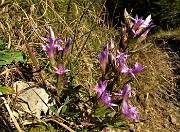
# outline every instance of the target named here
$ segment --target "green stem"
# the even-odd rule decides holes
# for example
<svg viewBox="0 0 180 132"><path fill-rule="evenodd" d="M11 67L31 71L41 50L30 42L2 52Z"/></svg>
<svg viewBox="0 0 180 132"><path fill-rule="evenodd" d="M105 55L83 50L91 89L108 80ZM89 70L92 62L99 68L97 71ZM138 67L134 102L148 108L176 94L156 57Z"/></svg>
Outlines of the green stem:
<svg viewBox="0 0 180 132"><path fill-rule="evenodd" d="M61 95L63 88L63 75L57 75L57 87L58 95Z"/></svg>

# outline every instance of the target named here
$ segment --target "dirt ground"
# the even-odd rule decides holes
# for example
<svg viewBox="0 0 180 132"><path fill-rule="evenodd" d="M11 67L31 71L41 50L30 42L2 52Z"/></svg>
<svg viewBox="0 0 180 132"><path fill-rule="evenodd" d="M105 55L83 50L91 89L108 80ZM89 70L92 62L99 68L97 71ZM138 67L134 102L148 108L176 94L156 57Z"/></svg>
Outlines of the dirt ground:
<svg viewBox="0 0 180 132"><path fill-rule="evenodd" d="M172 72L174 75L171 77L166 77L164 75L164 81L158 83L160 83L164 82L164 84L160 85L161 87L158 86L154 88L151 88L155 86L149 83L149 86L146 86L145 90L148 94L148 96L144 94L140 93L136 95L136 100L132 102L140 106L138 107L141 117L142 121L140 123L130 124L130 128L129 131L136 132L176 132L180 131L180 47L180 43L179 36L172 36L174 37L166 38L156 38L154 42L162 51L162 53L155 52L160 55L159 56L162 54L166 54L170 61L170 65L172 69L168 72ZM162 64L161 60L156 60L158 61ZM159 67L163 69L163 65ZM154 79L152 76L152 80Z"/></svg>

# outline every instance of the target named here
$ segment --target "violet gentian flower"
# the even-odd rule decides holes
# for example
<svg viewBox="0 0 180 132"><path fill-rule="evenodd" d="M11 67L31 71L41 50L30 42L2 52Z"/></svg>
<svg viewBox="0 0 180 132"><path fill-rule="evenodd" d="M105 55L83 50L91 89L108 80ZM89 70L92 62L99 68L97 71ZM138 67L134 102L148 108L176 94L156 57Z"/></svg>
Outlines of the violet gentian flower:
<svg viewBox="0 0 180 132"><path fill-rule="evenodd" d="M106 45L105 44L104 49L99 55L98 58L100 62L103 73L104 71L105 73L106 69L108 62L108 53L109 55L108 49L108 45Z"/></svg>
<svg viewBox="0 0 180 132"><path fill-rule="evenodd" d="M122 64L125 64L128 57L128 55L126 55L123 53L118 51L118 54L116 58L119 60L120 60L121 65Z"/></svg>
<svg viewBox="0 0 180 132"><path fill-rule="evenodd" d="M118 51L118 55L119 54L116 58L117 58L117 70L122 73L124 73L128 72L128 68L129 69L126 64L126 62L128 55L125 55L125 54Z"/></svg>
<svg viewBox="0 0 180 132"><path fill-rule="evenodd" d="M135 19L131 17L134 21L132 29L132 33L133 31L134 37L135 37L141 33L142 29L143 28L140 28L143 23L144 23L144 19L143 21L142 16L139 20L137 14L135 18Z"/></svg>
<svg viewBox="0 0 180 132"><path fill-rule="evenodd" d="M103 81L101 77L100 77L98 81L98 86L95 87L94 90L97 91L98 95L100 98L100 99L103 103L109 107L114 110L112 107L113 106L118 106L118 105L111 103L111 98L110 91L106 91L107 83L108 85L108 80Z"/></svg>
<svg viewBox="0 0 180 132"><path fill-rule="evenodd" d="M142 33L143 30L147 28L149 29L150 28L153 26L152 23L151 15L148 15L148 16L144 21L142 17L140 18L139 19L137 14L134 19L132 16L131 18L131 16L126 10L125 8L124 12L124 15L125 21L128 26L132 31L134 35L134 37L138 36L141 32ZM148 31L149 32L148 30L146 33L146 35ZM145 36L144 34L143 36ZM132 22L133 21L135 22Z"/></svg>
<svg viewBox="0 0 180 132"><path fill-rule="evenodd" d="M133 107L126 102L126 100L123 100L123 102L122 111L123 115L130 117L130 118L135 120L139 120L138 111L137 113L137 108L135 107Z"/></svg>
<svg viewBox="0 0 180 132"><path fill-rule="evenodd" d="M109 107L114 110L112 106L119 106L117 104L113 104L111 101L111 98L110 91L108 92L105 90L102 94L100 98L101 98L101 101L107 105Z"/></svg>
<svg viewBox="0 0 180 132"><path fill-rule="evenodd" d="M69 36L67 39L67 40L66 44L63 50L64 50L64 53L68 54L70 52L72 40Z"/></svg>
<svg viewBox="0 0 180 132"><path fill-rule="evenodd" d="M49 31L50 35L48 38L40 37L41 39L46 41L49 42L49 45L42 45L43 49L47 51L48 52L52 51L54 47L60 47L58 48L61 49L63 48L60 48L61 47L56 44L57 42L61 42L63 41L59 38L55 37L54 33L51 27L50 27Z"/></svg>
<svg viewBox="0 0 180 132"><path fill-rule="evenodd" d="M135 75L143 70L144 70L145 67L142 65L140 63L139 65L137 61L135 65L133 68L128 68L128 65L127 67L126 62L128 55L126 55L123 53L119 52L119 55L115 58L117 58L117 70L120 72L125 74L126 75L132 75L135 79Z"/></svg>
<svg viewBox="0 0 180 132"><path fill-rule="evenodd" d="M55 69L57 74L62 75L70 71L71 70L65 69L63 69L63 65L61 64L59 64L58 68L56 67L53 68Z"/></svg>
<svg viewBox="0 0 180 132"><path fill-rule="evenodd" d="M150 26L145 29L145 30L141 35L138 41L138 44L142 42L142 41L146 39L147 35L149 32L151 28L155 27L156 26L151 24Z"/></svg>
<svg viewBox="0 0 180 132"><path fill-rule="evenodd" d="M139 64L138 63L137 61L135 65L132 69L129 69L127 73L131 75L135 78L135 75L143 70L144 70L145 67L143 65Z"/></svg>
<svg viewBox="0 0 180 132"><path fill-rule="evenodd" d="M108 82L108 80L103 81L101 77L99 77L98 84L99 85L95 87L94 90L97 91L97 92L100 97L105 90L107 86Z"/></svg>
<svg viewBox="0 0 180 132"><path fill-rule="evenodd" d="M118 94L119 93L120 94L120 98L118 98L123 100L122 103L123 101L122 110L123 115L127 116L135 120L139 120L138 114L136 108L137 107L132 107L132 106L128 104L128 98L131 94L131 90L132 92L131 87L129 84L126 84L123 89L124 90L119 90Z"/></svg>
<svg viewBox="0 0 180 132"><path fill-rule="evenodd" d="M140 26L140 28L144 28L148 27L151 23L152 19L151 18L151 13L144 21Z"/></svg>
<svg viewBox="0 0 180 132"><path fill-rule="evenodd" d="M148 15L146 19L144 20L141 16L139 19L137 14L134 19L127 11L126 10L125 8L124 13L125 24L122 24L122 29L121 27L122 33L122 44L127 43L125 42L132 43L133 41L134 45L133 49L136 49L147 36L147 35L151 28L155 26L152 22L151 15ZM129 41L126 40L130 39L129 40Z"/></svg>
<svg viewBox="0 0 180 132"><path fill-rule="evenodd" d="M54 48L57 48L58 51L63 51L64 48L60 45L58 44L54 44Z"/></svg>
<svg viewBox="0 0 180 132"><path fill-rule="evenodd" d="M131 96L131 90L132 92L130 84L125 84L124 88L122 89L124 90L119 90L118 92L120 95L119 99L122 99L127 101L128 97Z"/></svg>
<svg viewBox="0 0 180 132"><path fill-rule="evenodd" d="M141 34L141 37L140 38L144 40L145 39L147 35L150 30L151 27L153 27L152 22L151 15L149 15L144 21L141 16L141 18L138 18L137 14L135 18L135 19L131 17L132 20L134 20L133 27L132 26L132 31L134 35L134 37L139 36L137 35Z"/></svg>
<svg viewBox="0 0 180 132"><path fill-rule="evenodd" d="M63 50L63 48L59 45L55 43L59 42L63 42L62 41L60 38L56 38L53 31L51 27L50 27L49 31L50 35L48 38L40 37L41 39L46 41L50 43L47 45L42 44L43 49L48 53L48 56L50 61L53 66L55 66L56 63L55 60L53 51L56 46L58 49L59 50Z"/></svg>

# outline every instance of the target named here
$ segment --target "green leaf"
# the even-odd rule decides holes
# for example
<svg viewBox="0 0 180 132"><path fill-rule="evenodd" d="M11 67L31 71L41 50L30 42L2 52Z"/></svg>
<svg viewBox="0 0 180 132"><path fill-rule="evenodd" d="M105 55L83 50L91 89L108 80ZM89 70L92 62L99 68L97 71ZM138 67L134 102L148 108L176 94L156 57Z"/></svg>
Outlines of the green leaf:
<svg viewBox="0 0 180 132"><path fill-rule="evenodd" d="M21 61L23 60L23 56L21 52L19 51L14 50L10 50L11 55L16 62Z"/></svg>
<svg viewBox="0 0 180 132"><path fill-rule="evenodd" d="M0 92L3 94L13 94L14 92L15 91L11 88L5 87L0 85Z"/></svg>
<svg viewBox="0 0 180 132"><path fill-rule="evenodd" d="M102 108L98 108L95 113L95 116L99 118L100 117L110 112L111 110L105 107L100 107Z"/></svg>
<svg viewBox="0 0 180 132"><path fill-rule="evenodd" d="M69 96L67 96L67 97L64 104L68 104L69 102Z"/></svg>
<svg viewBox="0 0 180 132"><path fill-rule="evenodd" d="M61 111L61 114L65 113L67 109L67 105L64 105Z"/></svg>
<svg viewBox="0 0 180 132"><path fill-rule="evenodd" d="M61 114L65 113L67 109L67 105L69 102L69 97L68 95L65 101L63 108L62 106Z"/></svg>
<svg viewBox="0 0 180 132"><path fill-rule="evenodd" d="M10 64L14 61L18 62L19 61L23 61L23 56L21 52L16 50L2 50L4 51L0 51L0 57L1 55L0 62L0 66Z"/></svg>
<svg viewBox="0 0 180 132"><path fill-rule="evenodd" d="M58 110L53 106L50 106L50 110L55 113L57 113Z"/></svg>
<svg viewBox="0 0 180 132"><path fill-rule="evenodd" d="M129 52L133 53L143 49L153 44L151 43L145 43L147 44L143 44L137 47L135 50Z"/></svg>
<svg viewBox="0 0 180 132"><path fill-rule="evenodd" d="M126 130L127 128L126 124L122 123L123 122L119 122L115 124L114 127L115 128L120 128Z"/></svg>

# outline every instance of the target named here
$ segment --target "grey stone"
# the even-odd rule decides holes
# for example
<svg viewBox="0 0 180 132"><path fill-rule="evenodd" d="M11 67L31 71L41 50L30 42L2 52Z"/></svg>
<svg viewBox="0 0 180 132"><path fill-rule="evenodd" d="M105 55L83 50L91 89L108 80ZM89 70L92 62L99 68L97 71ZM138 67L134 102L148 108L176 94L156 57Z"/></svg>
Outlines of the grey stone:
<svg viewBox="0 0 180 132"><path fill-rule="evenodd" d="M38 118L42 117L41 116L41 113L44 112L46 114L48 110L48 106L52 105L48 103L49 101L49 95L44 88L37 86L39 87L34 87L27 89L29 87L35 85L35 83L31 82L26 83L21 81L18 81L13 84L13 86L14 90L18 92L19 92L23 90L25 91L21 93L21 94L17 96L16 108L18 112L15 115L23 114L28 113L31 115L36 116Z"/></svg>

